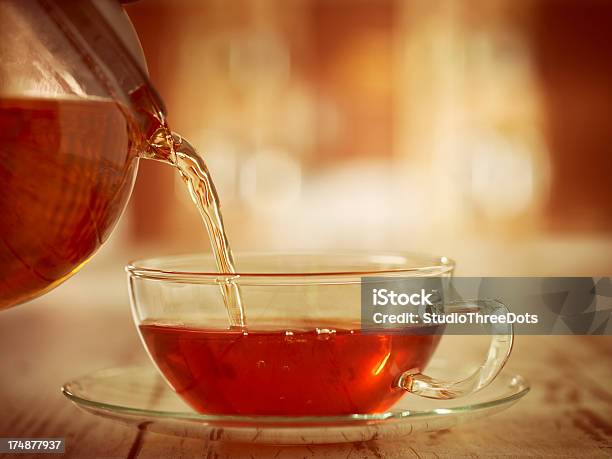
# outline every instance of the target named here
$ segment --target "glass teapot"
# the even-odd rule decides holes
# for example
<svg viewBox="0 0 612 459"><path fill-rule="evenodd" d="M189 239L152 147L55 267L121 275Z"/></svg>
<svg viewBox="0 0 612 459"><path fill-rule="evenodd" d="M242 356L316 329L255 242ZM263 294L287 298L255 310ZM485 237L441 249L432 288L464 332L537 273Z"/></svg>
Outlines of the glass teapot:
<svg viewBox="0 0 612 459"><path fill-rule="evenodd" d="M163 104L148 81L143 53L133 27L118 0L2 0L0 7L0 310L28 300L56 286L76 272L106 240L126 206L135 179L139 156L163 160L164 148L151 148L151 139L170 135L165 126Z"/></svg>

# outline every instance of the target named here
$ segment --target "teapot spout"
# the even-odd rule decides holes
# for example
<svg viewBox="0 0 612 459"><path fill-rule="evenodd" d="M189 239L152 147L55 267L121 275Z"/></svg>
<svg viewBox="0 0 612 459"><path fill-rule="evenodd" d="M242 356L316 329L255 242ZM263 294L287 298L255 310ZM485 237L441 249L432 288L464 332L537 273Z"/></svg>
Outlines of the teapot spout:
<svg viewBox="0 0 612 459"><path fill-rule="evenodd" d="M145 148L141 150L140 156L141 158L157 160L172 165L176 164L176 152L182 143L182 138L177 134L171 132L165 124L159 126L150 137Z"/></svg>

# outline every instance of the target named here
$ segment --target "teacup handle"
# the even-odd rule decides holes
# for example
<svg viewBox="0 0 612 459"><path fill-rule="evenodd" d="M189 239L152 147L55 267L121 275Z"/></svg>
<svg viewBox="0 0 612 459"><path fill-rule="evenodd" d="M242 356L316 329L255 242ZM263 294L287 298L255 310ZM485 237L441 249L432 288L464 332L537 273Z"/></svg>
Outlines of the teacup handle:
<svg viewBox="0 0 612 459"><path fill-rule="evenodd" d="M419 396L432 399L452 399L478 391L488 385L500 372L511 353L514 335L512 324L504 323L482 325L491 327L491 343L484 363L472 374L464 379L456 381L448 381L436 379L416 371L410 370L402 374L398 381L399 387ZM476 300L472 301L459 301L445 305L445 313L455 312L460 313L478 312L488 315L507 315L508 309L505 305L495 300Z"/></svg>

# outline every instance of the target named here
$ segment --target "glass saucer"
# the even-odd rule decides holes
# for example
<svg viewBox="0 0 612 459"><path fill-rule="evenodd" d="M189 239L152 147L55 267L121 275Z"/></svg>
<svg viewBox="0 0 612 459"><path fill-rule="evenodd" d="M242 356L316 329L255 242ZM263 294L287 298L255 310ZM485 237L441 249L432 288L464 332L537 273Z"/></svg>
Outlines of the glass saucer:
<svg viewBox="0 0 612 459"><path fill-rule="evenodd" d="M522 398L529 390L529 384L524 378L506 371L502 372L491 385L475 394L454 400L438 401L424 399L407 394L392 409L385 413L303 417L206 415L195 412L178 397L152 366L124 367L102 370L66 383L62 388L63 394L82 409L97 415L137 426L141 429L175 436L205 438L209 440L269 444L320 444L399 439L420 432L448 429L460 423L489 416L508 408ZM446 367L439 361L433 360L427 369L433 372Z"/></svg>

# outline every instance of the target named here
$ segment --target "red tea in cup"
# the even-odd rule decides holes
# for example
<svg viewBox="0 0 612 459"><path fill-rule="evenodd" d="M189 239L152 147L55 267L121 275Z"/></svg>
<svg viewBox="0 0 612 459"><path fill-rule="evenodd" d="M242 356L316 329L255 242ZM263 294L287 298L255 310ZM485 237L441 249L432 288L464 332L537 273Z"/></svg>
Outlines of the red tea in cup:
<svg viewBox="0 0 612 459"><path fill-rule="evenodd" d="M149 353L173 389L198 412L211 414L268 415L334 415L384 412L407 392L397 387L397 379L408 369L424 369L439 341L440 337L435 328L418 327L417 333L410 334L388 331L364 331L346 326L319 328L305 326L286 330L234 330L192 328L185 326L175 326L146 321L139 328Z"/></svg>

